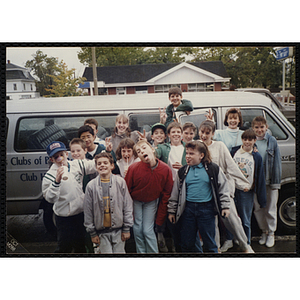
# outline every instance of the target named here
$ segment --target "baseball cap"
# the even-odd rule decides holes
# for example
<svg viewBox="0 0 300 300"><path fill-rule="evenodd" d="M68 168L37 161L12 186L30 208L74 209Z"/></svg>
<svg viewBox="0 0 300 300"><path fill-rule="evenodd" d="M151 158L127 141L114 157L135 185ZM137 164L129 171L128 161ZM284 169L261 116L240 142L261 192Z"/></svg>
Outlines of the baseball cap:
<svg viewBox="0 0 300 300"><path fill-rule="evenodd" d="M60 151L67 151L65 144L59 141L54 141L50 143L47 147L47 153L49 157L51 157L55 154Z"/></svg>
<svg viewBox="0 0 300 300"><path fill-rule="evenodd" d="M166 128L164 124L160 123L157 123L153 125L151 129L151 133L153 134L154 130L158 128L164 129L163 130L166 135Z"/></svg>

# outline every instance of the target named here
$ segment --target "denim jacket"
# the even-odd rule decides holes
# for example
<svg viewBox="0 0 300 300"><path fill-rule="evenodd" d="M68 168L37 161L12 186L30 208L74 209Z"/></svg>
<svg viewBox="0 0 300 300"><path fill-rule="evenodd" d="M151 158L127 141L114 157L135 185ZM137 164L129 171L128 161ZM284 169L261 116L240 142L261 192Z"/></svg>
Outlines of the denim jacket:
<svg viewBox="0 0 300 300"><path fill-rule="evenodd" d="M281 185L282 167L281 160L281 156L277 141L274 137L267 132L264 137L267 141L267 156L265 164L265 169L266 185L270 185L271 189L280 189Z"/></svg>

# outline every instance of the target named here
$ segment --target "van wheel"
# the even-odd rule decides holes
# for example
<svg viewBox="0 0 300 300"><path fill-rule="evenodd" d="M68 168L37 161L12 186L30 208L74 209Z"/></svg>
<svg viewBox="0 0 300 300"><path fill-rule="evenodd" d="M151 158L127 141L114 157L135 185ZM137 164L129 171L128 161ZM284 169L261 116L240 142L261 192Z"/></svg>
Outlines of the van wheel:
<svg viewBox="0 0 300 300"><path fill-rule="evenodd" d="M48 203L46 203L43 209L43 219L44 225L48 233L55 235L57 232L57 230L55 222L55 216L52 208L53 206L52 204Z"/></svg>
<svg viewBox="0 0 300 300"><path fill-rule="evenodd" d="M277 228L278 233L287 235L288 234L295 234L296 222L296 200L295 193L293 189L290 189L286 190L282 190L280 194L278 205L278 230Z"/></svg>

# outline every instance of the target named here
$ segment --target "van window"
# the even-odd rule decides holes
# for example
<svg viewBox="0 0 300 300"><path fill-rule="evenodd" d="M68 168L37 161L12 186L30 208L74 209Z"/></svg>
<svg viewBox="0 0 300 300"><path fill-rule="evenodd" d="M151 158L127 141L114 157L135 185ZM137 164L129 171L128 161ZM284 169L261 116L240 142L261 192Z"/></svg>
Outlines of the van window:
<svg viewBox="0 0 300 300"><path fill-rule="evenodd" d="M143 132L144 128L146 132L151 131L151 127L156 123L160 122L160 117L159 113L132 113L134 114L129 114L129 128L133 131L137 130L138 131Z"/></svg>
<svg viewBox="0 0 300 300"><path fill-rule="evenodd" d="M69 150L69 142L74 138L79 136L77 135L79 127L83 126L84 122L87 118L95 118L98 123L98 136L103 139L111 135L114 127L117 114L111 115L76 115L54 116L29 117L20 119L17 125L15 143L14 147L16 151L22 152L23 151L45 150L48 144L56 140L63 142Z"/></svg>
<svg viewBox="0 0 300 300"><path fill-rule="evenodd" d="M286 134L275 120L265 111L261 109L241 109L242 116L243 120L243 124L240 129L243 130L249 129L251 126L252 120L257 116L263 116L266 118L269 129L271 134L278 140L284 140L288 138L287 134Z"/></svg>

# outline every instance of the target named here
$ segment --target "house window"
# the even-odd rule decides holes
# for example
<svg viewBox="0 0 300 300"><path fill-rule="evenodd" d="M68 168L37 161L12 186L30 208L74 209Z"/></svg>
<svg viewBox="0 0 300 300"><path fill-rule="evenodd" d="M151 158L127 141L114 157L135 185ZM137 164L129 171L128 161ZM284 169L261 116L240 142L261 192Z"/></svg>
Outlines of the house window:
<svg viewBox="0 0 300 300"><path fill-rule="evenodd" d="M24 83L23 85L23 89L25 92L26 88L26 85Z"/></svg>
<svg viewBox="0 0 300 300"><path fill-rule="evenodd" d="M137 86L135 89L135 93L138 94L144 94L148 93L148 87L146 86Z"/></svg>
<svg viewBox="0 0 300 300"><path fill-rule="evenodd" d="M33 87L31 83L30 85L31 91L33 91Z"/></svg>
<svg viewBox="0 0 300 300"><path fill-rule="evenodd" d="M124 87L119 87L121 88L116 88L116 94L119 95L125 95L126 93L126 88Z"/></svg>
<svg viewBox="0 0 300 300"><path fill-rule="evenodd" d="M212 83L197 83L193 84L188 84L188 92L195 92L210 91L214 91L214 84Z"/></svg>
<svg viewBox="0 0 300 300"><path fill-rule="evenodd" d="M171 85L156 85L155 88L155 93L168 93L169 89L172 87L179 87L180 89L180 85L173 84Z"/></svg>
<svg viewBox="0 0 300 300"><path fill-rule="evenodd" d="M17 90L17 84L13 84L13 89L16 90Z"/></svg>

